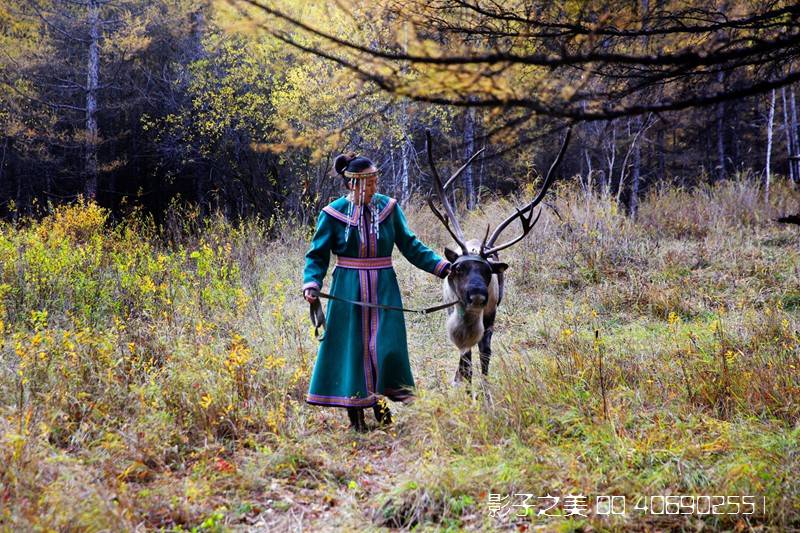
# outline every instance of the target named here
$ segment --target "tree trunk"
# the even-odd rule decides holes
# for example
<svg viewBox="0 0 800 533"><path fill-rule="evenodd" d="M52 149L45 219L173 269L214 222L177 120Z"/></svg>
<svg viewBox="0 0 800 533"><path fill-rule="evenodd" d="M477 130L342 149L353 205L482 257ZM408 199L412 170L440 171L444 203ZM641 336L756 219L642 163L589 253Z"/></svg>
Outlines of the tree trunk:
<svg viewBox="0 0 800 533"><path fill-rule="evenodd" d="M465 146L465 160L469 159L474 154L475 148L475 107L469 107L465 114L464 132ZM473 210L475 205L474 196L473 168L470 164L464 171L465 194L466 198L466 206L468 210Z"/></svg>
<svg viewBox="0 0 800 533"><path fill-rule="evenodd" d="M663 122L656 134L657 167L657 175L659 183L664 183L666 171L665 150L665 136Z"/></svg>
<svg viewBox="0 0 800 533"><path fill-rule="evenodd" d="M23 192L23 184L24 182L20 170L22 166L17 164L18 157L12 149L9 160L9 167L10 171L9 174L15 176L16 186L15 196L16 208L14 215L14 220L17 221L28 210L28 206L24 203Z"/></svg>
<svg viewBox="0 0 800 533"><path fill-rule="evenodd" d="M786 93L785 87L781 87L782 107L784 125L784 132L786 137L786 141L788 170L788 175L791 181L795 183L794 166L791 156L793 155L793 145L792 138L788 116Z"/></svg>
<svg viewBox="0 0 800 533"><path fill-rule="evenodd" d="M202 5L190 14L191 34L191 48L190 52L192 59L199 59L204 55L204 51L202 39L206 26L205 7Z"/></svg>
<svg viewBox="0 0 800 533"><path fill-rule="evenodd" d="M773 134L773 124L775 107L776 93L774 88L772 91L768 115L767 135L766 158L765 166L764 195L765 204L769 199L770 175L770 165Z"/></svg>
<svg viewBox="0 0 800 533"><path fill-rule="evenodd" d="M641 142L637 142L640 135L642 135L649 122L650 118L648 114L643 124L641 115L635 118L635 124L637 133L633 140L634 144L633 163L631 189L631 195L629 205L630 216L635 219L638 208L638 201L640 186L641 164ZM647 29L647 21L649 14L649 0L642 0L642 29ZM646 34L643 38L643 42L645 50L649 50L649 38Z"/></svg>
<svg viewBox="0 0 800 533"><path fill-rule="evenodd" d="M588 148L584 145L584 158L587 166L586 169L586 187L585 194L592 195L593 191L593 182L592 184L593 176L592 174L593 170L592 163Z"/></svg>
<svg viewBox="0 0 800 533"><path fill-rule="evenodd" d="M726 177L725 166L726 157L724 139L724 123L725 105L723 101L717 105L717 146L718 168L717 180L722 180ZM724 88L724 71L719 71L717 78L718 83Z"/></svg>
<svg viewBox="0 0 800 533"><path fill-rule="evenodd" d="M202 4L198 8L189 15L190 23L190 40L188 54L188 58L190 62L199 60L203 57L204 51L202 39L204 34L206 21L204 8ZM210 211L208 200L208 193L210 180L206 174L207 170L202 163L197 162L192 165L194 170L195 190L195 199L198 205L199 215L204 218Z"/></svg>
<svg viewBox="0 0 800 533"><path fill-rule="evenodd" d="M611 139L606 143L608 148L606 157L608 168L608 173L606 177L606 185L603 194L606 196L610 195L613 181L614 169L616 154L616 125L614 121L610 121L611 131Z"/></svg>
<svg viewBox="0 0 800 533"><path fill-rule="evenodd" d="M11 179L14 179L16 183L16 195L15 200L16 204L12 216L14 221L17 221L19 217L19 211L21 207L20 202L20 178L16 175L14 162L15 158L14 142L14 138L6 136L5 141L2 163L0 166L0 176L2 176L2 180L0 180L0 185L3 185L2 181L6 181L9 185L9 197L11 192ZM0 191L4 188L0 187Z"/></svg>
<svg viewBox="0 0 800 533"><path fill-rule="evenodd" d="M2 157L0 157L0 191L4 190L3 189L3 183L5 179L5 168L7 159L7 155L9 150L9 137L4 135L3 146Z"/></svg>
<svg viewBox="0 0 800 533"><path fill-rule="evenodd" d="M641 152L641 143L637 142L638 138L634 137L634 143L633 164L632 175L630 204L630 215L635 218L638 207L638 198L640 186ZM643 126L641 121L641 117L637 116L635 120L637 129L637 137L641 134Z"/></svg>
<svg viewBox="0 0 800 533"><path fill-rule="evenodd" d="M397 193L398 183L396 166L395 164L394 149L392 145L390 139L389 148L390 161L392 172L392 188L391 186L392 195L396 197Z"/></svg>
<svg viewBox="0 0 800 533"><path fill-rule="evenodd" d="M409 145L410 143L408 138L404 135L401 147L401 202L404 203L408 200L409 194Z"/></svg>
<svg viewBox="0 0 800 533"><path fill-rule="evenodd" d="M96 199L98 179L98 165L97 148L98 144L97 105L97 95L99 83L99 56L100 22L98 0L88 0L89 14L89 44L87 66L86 113L85 192L87 199Z"/></svg>
<svg viewBox="0 0 800 533"><path fill-rule="evenodd" d="M791 157L795 158L800 156L800 150L798 150L798 126L797 113L794 89L790 86L790 118L792 142L792 152ZM800 162L796 159L790 159L790 163L794 165L794 184L800 183Z"/></svg>
<svg viewBox="0 0 800 533"><path fill-rule="evenodd" d="M637 129L627 150L622 162L619 181L619 185L617 191L617 202L620 202L624 184L624 178L630 156L634 154L634 159L638 158L639 160L635 165L634 171L636 172L636 178L638 183L641 164L640 151L635 150L639 147L638 141L639 137L649 128L651 116L647 115L643 124L640 117L636 117L635 121L637 125ZM629 138L631 133L630 124L630 119L628 119L628 128ZM639 186L637 182L635 191L637 195ZM634 186L632 182L631 189L634 194ZM633 208L629 211L633 214Z"/></svg>
<svg viewBox="0 0 800 533"><path fill-rule="evenodd" d="M478 174L478 186L476 192L476 206L479 204L481 191L482 191L484 174L485 168L485 157L481 157L479 169ZM482 149L486 149L486 141L484 137Z"/></svg>
<svg viewBox="0 0 800 533"><path fill-rule="evenodd" d="M404 99L401 104L399 126L400 126L402 143L400 156L401 178L401 191L400 200L404 205L410 195L409 172L409 168L410 148L413 148L408 134L410 129L409 125L408 102ZM408 27L404 25L402 49L403 54L408 52ZM401 67L400 71L403 76L408 72L408 66L404 63Z"/></svg>

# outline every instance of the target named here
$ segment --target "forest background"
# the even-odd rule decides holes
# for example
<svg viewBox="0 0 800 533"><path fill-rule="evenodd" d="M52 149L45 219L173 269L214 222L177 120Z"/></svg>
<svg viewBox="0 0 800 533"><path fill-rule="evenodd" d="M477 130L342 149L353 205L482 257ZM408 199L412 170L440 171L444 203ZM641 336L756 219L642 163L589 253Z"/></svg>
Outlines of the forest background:
<svg viewBox="0 0 800 533"><path fill-rule="evenodd" d="M587 531L800 529L800 252L797 228L775 219L800 213L797 105L800 7L791 2L548 2L434 1L304 2L145 0L0 0L0 530L90 531L367 530L378 529ZM533 194L569 126L573 138L532 235L501 254L510 267L496 327L490 377L475 379L475 398L450 385L458 357L444 335L444 314L407 317L409 352L420 398L413 405L392 405L395 424L360 434L348 431L344 412L304 404L317 346L300 291L303 259L319 208L342 191L342 181L329 173L332 157L345 150L361 151L380 164L380 190L401 199L413 231L436 251L450 243L448 235L422 201L432 187L424 132L432 133L431 153L443 173L485 148L459 179L454 196L465 233L477 237ZM418 309L438 303L439 281L398 258L394 262L406 306ZM586 497L587 513L570 515L563 504L544 516L545 495ZM598 496L626 497L627 513L603 514Z"/></svg>
<svg viewBox="0 0 800 533"><path fill-rule="evenodd" d="M0 3L0 84L0 216L13 217L83 194L118 213L140 204L160 220L171 201L194 201L205 213L219 208L231 220L288 213L307 223L342 184L329 176L332 157L346 149L363 152L380 163L383 191L402 199L431 190L424 156L424 129L431 128L437 141L433 154L444 165L459 163L480 148L487 150L459 183L460 203L471 209L483 198L506 194L531 181L549 161L567 122L578 124L560 173L581 178L581 185L613 195L633 212L639 197L657 185L697 185L747 172L766 186L772 173L800 181L796 92L797 7L788 2L680 3L515 3L500 5L463 2L318 4L294 1L276 5L246 1L190 2L158 0L88 0L84 2L32 0Z"/></svg>

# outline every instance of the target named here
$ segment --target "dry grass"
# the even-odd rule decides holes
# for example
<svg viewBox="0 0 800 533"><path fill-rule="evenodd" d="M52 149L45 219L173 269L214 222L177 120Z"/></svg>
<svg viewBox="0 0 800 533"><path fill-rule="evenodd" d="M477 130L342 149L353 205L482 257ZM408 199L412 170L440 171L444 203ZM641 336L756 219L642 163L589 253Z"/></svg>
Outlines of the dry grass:
<svg viewBox="0 0 800 533"><path fill-rule="evenodd" d="M281 241L267 240L276 223L253 222L237 229L216 218L202 222L190 211L176 211L170 226L159 231L140 216L108 228L105 211L92 205L61 209L45 220L0 228L0 527L10 530L80 530L377 529L388 527L454 530L543 526L545 530L695 529L800 528L800 483L795 471L800 454L800 232L771 222L777 213L800 210L797 192L777 184L766 206L758 189L744 180L697 191L661 190L643 202L636 222L621 214L613 201L561 191L532 236L503 255L510 265L507 294L498 316L491 373L475 400L450 385L458 358L443 336L443 315L408 318L409 346L420 396L416 404L394 408L396 425L360 436L346 431L344 412L303 404L316 348L298 287L308 232L284 224ZM592 509L596 495L626 495L629 513L620 517L516 517L492 518L488 494L587 495ZM658 516L631 509L641 495L755 495L766 500L767 514ZM433 305L439 293L438 280L398 258L396 267L407 306ZM441 250L446 236L426 210L408 207L409 220L424 241ZM487 222L497 223L512 206L492 201L466 218L467 232L480 236Z"/></svg>

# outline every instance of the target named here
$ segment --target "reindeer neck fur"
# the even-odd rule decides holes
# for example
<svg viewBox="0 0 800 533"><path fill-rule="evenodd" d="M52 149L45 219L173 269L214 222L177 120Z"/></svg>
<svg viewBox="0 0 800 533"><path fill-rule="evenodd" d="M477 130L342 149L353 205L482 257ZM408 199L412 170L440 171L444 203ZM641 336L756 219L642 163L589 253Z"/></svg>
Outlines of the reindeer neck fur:
<svg viewBox="0 0 800 533"><path fill-rule="evenodd" d="M448 317L446 323L449 339L462 351L467 350L478 343L484 334L484 316L494 316L498 302L499 286L497 275L493 275L488 288L488 301L484 307L471 307L465 306L460 302L448 310ZM453 301L459 299L455 291L451 286L449 280L445 279L443 283L443 291L444 301Z"/></svg>

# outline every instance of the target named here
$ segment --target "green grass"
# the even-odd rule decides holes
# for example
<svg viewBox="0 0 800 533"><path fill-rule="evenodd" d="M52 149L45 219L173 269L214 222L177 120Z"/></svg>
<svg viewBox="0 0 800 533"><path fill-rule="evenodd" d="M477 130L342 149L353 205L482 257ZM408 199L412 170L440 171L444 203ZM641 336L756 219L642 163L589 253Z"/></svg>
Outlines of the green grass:
<svg viewBox="0 0 800 533"><path fill-rule="evenodd" d="M659 191L643 202L636 222L622 215L612 202L561 191L555 204L562 219L546 210L532 236L502 255L509 264L506 297L498 314L489 379L474 378L474 397L451 384L458 356L444 335L444 314L407 317L408 341L420 398L410 406L393 406L395 425L360 435L347 430L345 412L303 403L317 347L299 289L308 230L255 221L235 228L216 217L201 222L192 211L176 212L171 226L160 230L138 215L112 227L106 213L92 204L59 209L43 221L0 226L0 528L10 530L117 530L220 531L251 528L336 530L398 528L451 531L531 527L550 531L617 530L800 528L800 481L796 472L800 449L800 262L797 229L771 223L776 213L798 209L798 192L774 186L772 204L763 205L758 188L736 182L703 191ZM643 496L752 495L766 502L766 513L668 516L634 510ZM584 495L591 510L598 495L626 496L625 516L537 516L542 496ZM439 281L396 256L396 268L407 307L423 307L438 302ZM426 209L408 207L409 221L423 241L441 250L447 237ZM473 236L512 209L508 202L492 202L466 217L464 227ZM489 494L500 494L519 505L523 493L534 495L528 516L490 516Z"/></svg>

